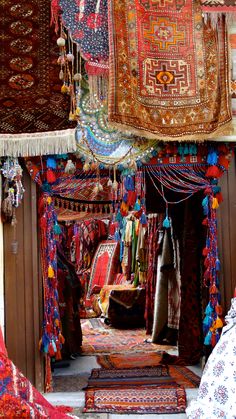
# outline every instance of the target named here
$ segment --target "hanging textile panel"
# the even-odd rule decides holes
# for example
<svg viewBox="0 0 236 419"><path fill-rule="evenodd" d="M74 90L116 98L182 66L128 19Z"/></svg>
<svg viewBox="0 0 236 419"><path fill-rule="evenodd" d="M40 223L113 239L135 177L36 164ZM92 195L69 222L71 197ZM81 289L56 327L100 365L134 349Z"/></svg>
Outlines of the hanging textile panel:
<svg viewBox="0 0 236 419"><path fill-rule="evenodd" d="M1 23L3 39L0 45L0 66L2 70L0 74L0 111L1 115L0 128L0 155L29 155L61 153L75 150L76 146L74 129L76 124L68 121L70 102L69 98L62 95L60 81L58 77L60 68L57 63L58 53L58 48L53 30L50 30L50 0L30 0L21 4L15 0L8 0L0 3L0 13L4 18Z"/></svg>
<svg viewBox="0 0 236 419"><path fill-rule="evenodd" d="M122 129L122 124L127 126L135 133L151 138L168 139L187 139L192 140L212 138L229 130L231 117L229 106L228 63L224 22L218 28L218 33L209 25L204 25L200 3L190 0L184 0L180 2L173 0L159 2L152 0L117 0L110 3L109 14L110 36L110 80L109 103L109 120Z"/></svg>
<svg viewBox="0 0 236 419"><path fill-rule="evenodd" d="M231 13L236 11L236 5L234 0L201 0L201 2L202 8L204 12L219 12L223 13L227 12Z"/></svg>

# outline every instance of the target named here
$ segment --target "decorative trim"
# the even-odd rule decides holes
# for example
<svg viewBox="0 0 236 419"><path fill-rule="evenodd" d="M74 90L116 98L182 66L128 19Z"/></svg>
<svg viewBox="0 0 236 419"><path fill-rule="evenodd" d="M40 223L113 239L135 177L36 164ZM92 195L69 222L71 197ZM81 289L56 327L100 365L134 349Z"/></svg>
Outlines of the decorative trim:
<svg viewBox="0 0 236 419"><path fill-rule="evenodd" d="M0 134L0 156L22 157L43 155L54 154L62 154L70 152L75 152L77 147L76 144L76 138L75 133L76 129L69 129L65 130L34 133L14 134Z"/></svg>

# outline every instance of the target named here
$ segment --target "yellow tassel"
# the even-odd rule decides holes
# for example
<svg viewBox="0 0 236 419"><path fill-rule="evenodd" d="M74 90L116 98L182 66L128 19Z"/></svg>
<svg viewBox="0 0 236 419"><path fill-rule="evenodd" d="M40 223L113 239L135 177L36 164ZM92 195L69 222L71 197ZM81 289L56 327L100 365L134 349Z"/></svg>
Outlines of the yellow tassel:
<svg viewBox="0 0 236 419"><path fill-rule="evenodd" d="M214 323L214 327L215 329L222 328L223 327L223 323L221 319L218 317L217 317Z"/></svg>
<svg viewBox="0 0 236 419"><path fill-rule="evenodd" d="M51 265L49 265L48 270L48 278L53 278L54 276L54 271Z"/></svg>
<svg viewBox="0 0 236 419"><path fill-rule="evenodd" d="M77 116L80 115L80 109L78 106L75 111L75 113Z"/></svg>
<svg viewBox="0 0 236 419"><path fill-rule="evenodd" d="M216 197L213 197L212 205L212 209L216 209L220 206L219 205L218 201Z"/></svg>
<svg viewBox="0 0 236 419"><path fill-rule="evenodd" d="M90 166L89 162L85 162L83 166L83 171L85 171L86 172L90 170Z"/></svg>
<svg viewBox="0 0 236 419"><path fill-rule="evenodd" d="M69 121L71 121L75 120L75 114L72 112L70 112L69 115Z"/></svg>
<svg viewBox="0 0 236 419"><path fill-rule="evenodd" d="M47 197L47 203L50 205L52 201L52 198L51 197Z"/></svg>
<svg viewBox="0 0 236 419"><path fill-rule="evenodd" d="M66 93L68 92L68 88L64 83L61 88L61 93L65 94Z"/></svg>

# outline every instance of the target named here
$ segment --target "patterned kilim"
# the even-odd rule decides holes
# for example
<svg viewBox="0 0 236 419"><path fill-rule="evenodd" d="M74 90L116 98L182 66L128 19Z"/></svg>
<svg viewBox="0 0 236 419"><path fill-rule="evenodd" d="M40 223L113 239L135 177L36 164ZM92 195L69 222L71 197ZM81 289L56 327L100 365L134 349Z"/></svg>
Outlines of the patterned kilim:
<svg viewBox="0 0 236 419"><path fill-rule="evenodd" d="M0 135L1 153L7 152L12 155L15 136L18 141L18 152L25 155L47 154L47 151L53 153L53 146L50 150L50 138L54 143L54 151L59 153L71 150L67 143L69 133L75 145L74 132L75 122L69 122L68 118L70 102L68 97L62 96L60 81L58 77L59 69L57 62L58 54L58 48L53 30L50 30L50 0L31 0L20 3L16 0L7 0L0 3L2 39L0 45L0 111L1 115L0 126L0 133L5 135ZM51 136L44 134L46 141L41 148L40 135L36 136L34 143L30 142L33 135L25 135L31 133L54 132ZM7 145L3 148L3 140ZM15 134L23 133L20 137Z"/></svg>
<svg viewBox="0 0 236 419"><path fill-rule="evenodd" d="M152 368L162 364L162 352L150 352L146 353L145 352L141 353L131 353L119 354L101 355L97 357L97 361L103 368L107 368L110 372L111 368L118 369L122 369L128 371L137 368L141 369L143 368L152 367ZM195 388L199 386L200 382L200 377L195 374L188 368L183 366L175 365L168 365L169 374L174 381L178 384L186 388ZM163 364L160 368L164 368Z"/></svg>
<svg viewBox="0 0 236 419"><path fill-rule="evenodd" d="M87 389L86 392L85 407L84 412L104 412L127 413L139 413L143 414L148 413L178 413L185 412L186 406L186 399L185 390L179 386L169 386L164 384L157 386L153 385L147 386L140 386L132 388L105 388Z"/></svg>
<svg viewBox="0 0 236 419"><path fill-rule="evenodd" d="M197 140L216 137L229 129L231 117L229 106L229 84L226 33L223 21L218 27L217 33L210 25L205 25L203 21L201 6L197 1L189 0L178 1L174 0L117 0L110 3L109 15L110 35L110 65L109 120L120 128L124 125L135 133L140 133L148 138Z"/></svg>
<svg viewBox="0 0 236 419"><path fill-rule="evenodd" d="M175 347L166 345L159 345L151 343L147 343L146 339L148 338L144 329L120 330L110 327L95 327L94 329L91 323L92 320L81 320L81 323L83 335L82 351L84 355L93 355L118 353L135 352L143 352L141 353L157 351L163 351L171 349L175 349Z"/></svg>

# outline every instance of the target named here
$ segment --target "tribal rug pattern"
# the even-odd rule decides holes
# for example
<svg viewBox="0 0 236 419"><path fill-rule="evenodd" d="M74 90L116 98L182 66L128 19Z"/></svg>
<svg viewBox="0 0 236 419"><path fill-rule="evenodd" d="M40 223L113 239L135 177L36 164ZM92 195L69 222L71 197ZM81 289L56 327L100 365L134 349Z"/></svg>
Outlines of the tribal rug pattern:
<svg viewBox="0 0 236 419"><path fill-rule="evenodd" d="M58 77L59 70L57 65L58 51L55 34L50 28L50 0L31 0L21 3L16 0L8 0L0 3L1 24L3 39L0 45L0 111L1 115L0 128L1 133L10 134L43 132L64 130L70 128L74 128L76 124L68 121L69 107L69 99L61 94L61 86Z"/></svg>
<svg viewBox="0 0 236 419"><path fill-rule="evenodd" d="M153 368L157 366L164 368L162 360L162 352L134 353L130 353L128 352L124 354L117 354L103 355L97 356L97 361L102 368L106 368L110 372L112 368L115 370L120 370L127 371L135 369L140 369L149 367ZM197 388L200 383L200 377L194 373L188 368L184 366L176 365L168 365L169 374L176 383L186 388Z"/></svg>
<svg viewBox="0 0 236 419"><path fill-rule="evenodd" d="M86 320L81 319L81 323L83 334L83 338L82 351L84 355L93 355L117 353L136 352L144 352L163 351L171 349L175 349L175 347L148 343L147 340L148 337L144 329L122 330L116 329L112 327L101 326L100 328L93 327L91 321L94 319Z"/></svg>
<svg viewBox="0 0 236 419"><path fill-rule="evenodd" d="M148 413L178 413L185 412L186 404L186 399L185 390L179 386L170 386L163 384L165 385L154 386L156 385L125 388L105 388L87 389L86 392L85 407L84 412L99 412L132 413L139 413L143 414Z"/></svg>
<svg viewBox="0 0 236 419"><path fill-rule="evenodd" d="M230 12L228 13L235 12L236 10L236 5L234 0L201 0L201 2L202 8L204 12L220 12L225 13Z"/></svg>
<svg viewBox="0 0 236 419"><path fill-rule="evenodd" d="M224 22L218 26L218 33L209 25L204 25L200 3L191 0L162 2L149 0L118 0L110 3L109 14L110 36L110 75L108 120L122 129L122 125L128 127L130 131L150 138L169 139L186 139L193 140L210 138L219 135L229 128L231 117L229 106L228 66Z"/></svg>

